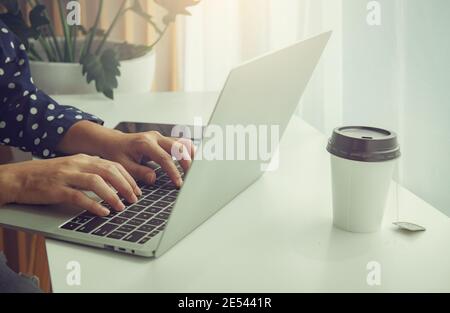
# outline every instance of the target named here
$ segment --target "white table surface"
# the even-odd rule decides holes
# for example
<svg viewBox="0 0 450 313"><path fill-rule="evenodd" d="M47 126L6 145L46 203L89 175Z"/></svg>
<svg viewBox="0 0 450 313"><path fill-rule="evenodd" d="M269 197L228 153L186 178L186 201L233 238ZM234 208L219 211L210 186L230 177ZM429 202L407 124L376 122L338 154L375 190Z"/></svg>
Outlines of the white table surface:
<svg viewBox="0 0 450 313"><path fill-rule="evenodd" d="M425 233L408 234L397 230L392 224L397 215L395 190L393 186L383 227L380 232L373 234L352 234L332 228L332 214L329 157L325 149L327 138L295 116L288 128L280 148L280 166L277 171L269 173L160 258L152 260L119 254L47 239L47 246L53 290L57 292L297 292L328 291L377 292L450 291L450 228L449 218L405 189L399 187L400 219L427 226ZM212 111L217 95L213 93L175 94L151 94L135 96L119 96L114 103L97 96L71 97L57 97L60 102L73 105L102 117L111 128L121 120L175 123L192 123L194 116L201 116L205 122ZM81 285L71 286L66 284L67 263L76 260L81 266ZM373 260L381 265L381 286L369 286L366 281L369 272L366 267Z"/></svg>

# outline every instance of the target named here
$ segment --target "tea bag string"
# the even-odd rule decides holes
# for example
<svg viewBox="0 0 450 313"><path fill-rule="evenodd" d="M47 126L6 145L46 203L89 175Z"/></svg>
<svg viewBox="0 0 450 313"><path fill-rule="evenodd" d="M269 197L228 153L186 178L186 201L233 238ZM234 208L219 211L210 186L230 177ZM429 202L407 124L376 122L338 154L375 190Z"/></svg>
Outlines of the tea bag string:
<svg viewBox="0 0 450 313"><path fill-rule="evenodd" d="M402 180L401 177L400 162L397 162L396 167L396 174L397 178L395 190L395 196L396 214L396 221L399 222L400 220L400 212L399 185Z"/></svg>

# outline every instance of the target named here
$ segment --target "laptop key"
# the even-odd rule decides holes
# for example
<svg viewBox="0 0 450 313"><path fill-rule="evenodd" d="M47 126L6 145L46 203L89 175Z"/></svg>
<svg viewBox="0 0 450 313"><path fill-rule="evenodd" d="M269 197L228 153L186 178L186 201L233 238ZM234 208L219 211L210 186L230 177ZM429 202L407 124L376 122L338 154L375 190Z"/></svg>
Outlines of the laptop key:
<svg viewBox="0 0 450 313"><path fill-rule="evenodd" d="M77 232L88 233L89 233L94 230L101 225L108 221L108 219L99 217L97 217L95 218L86 224L82 226L76 230Z"/></svg>
<svg viewBox="0 0 450 313"><path fill-rule="evenodd" d="M118 216L122 218L128 218L126 219L132 218L138 214L136 212L132 212L127 211L123 212Z"/></svg>
<svg viewBox="0 0 450 313"><path fill-rule="evenodd" d="M119 215L119 212L112 210L110 210L110 214L107 216L105 217L108 218L114 218L118 213Z"/></svg>
<svg viewBox="0 0 450 313"><path fill-rule="evenodd" d="M172 190L170 191L174 190L178 190L178 187L172 182L169 183L163 186L163 189Z"/></svg>
<svg viewBox="0 0 450 313"><path fill-rule="evenodd" d="M170 203L168 202L163 201L159 201L157 202L152 205L153 207L157 207L164 208L170 205Z"/></svg>
<svg viewBox="0 0 450 313"><path fill-rule="evenodd" d="M101 204L100 202L101 205L109 210L111 211L109 212L113 212L114 210L114 208L110 205L107 203L102 202Z"/></svg>
<svg viewBox="0 0 450 313"><path fill-rule="evenodd" d="M89 222L93 217L94 219L93 215L92 217L83 216L82 215L78 216L72 219L71 222L74 223L83 224Z"/></svg>
<svg viewBox="0 0 450 313"><path fill-rule="evenodd" d="M157 226L159 226L165 222L165 221L160 219L154 218L148 222L147 223L147 224Z"/></svg>
<svg viewBox="0 0 450 313"><path fill-rule="evenodd" d="M121 202L126 206L124 207L128 207L127 208L134 204L135 203L131 203L127 201L125 200L127 199L121 198L120 197Z"/></svg>
<svg viewBox="0 0 450 313"><path fill-rule="evenodd" d="M103 237L110 233L111 232L119 226L117 225L116 225L108 223L109 224L105 224L92 233L94 235Z"/></svg>
<svg viewBox="0 0 450 313"><path fill-rule="evenodd" d="M166 191L170 192L174 190L177 190L177 187L171 182L170 182L160 187L160 188Z"/></svg>
<svg viewBox="0 0 450 313"><path fill-rule="evenodd" d="M138 241L145 236L146 236L146 233L137 231L135 231L126 236L123 240L129 242L136 242Z"/></svg>
<svg viewBox="0 0 450 313"><path fill-rule="evenodd" d="M160 197L152 194L148 196L145 198L146 199L141 201L137 204L139 204L147 206L151 205L154 201L158 201L161 197ZM140 203L144 201L144 202L146 204Z"/></svg>
<svg viewBox="0 0 450 313"><path fill-rule="evenodd" d="M153 196L151 195L149 196L148 196L144 199L139 201L138 204L142 206L147 207L151 205L152 205L153 201L148 201L150 200L154 200L153 199L149 199L149 197ZM155 199L157 200L160 198ZM147 200L148 198L149 200Z"/></svg>
<svg viewBox="0 0 450 313"><path fill-rule="evenodd" d="M86 217L93 218L97 216L87 211L86 211L80 215L78 216L82 217Z"/></svg>
<svg viewBox="0 0 450 313"><path fill-rule="evenodd" d="M153 195L164 197L165 196L169 193L171 192L167 190L158 190L154 192Z"/></svg>
<svg viewBox="0 0 450 313"><path fill-rule="evenodd" d="M163 212L162 212L160 213L156 216L156 217L160 219L167 220L170 216L171 215Z"/></svg>
<svg viewBox="0 0 450 313"><path fill-rule="evenodd" d="M107 236L108 238L117 239L122 239L126 234L127 233L116 231L113 232Z"/></svg>
<svg viewBox="0 0 450 313"><path fill-rule="evenodd" d="M136 229L136 226L125 224L127 225L124 225L117 229L117 231L128 233Z"/></svg>
<svg viewBox="0 0 450 313"><path fill-rule="evenodd" d="M82 225L80 224L78 224L73 222L69 222L60 227L66 230L74 230L80 226Z"/></svg>
<svg viewBox="0 0 450 313"><path fill-rule="evenodd" d="M159 181L157 180L154 185L157 187L161 187L167 184L168 182L163 181Z"/></svg>
<svg viewBox="0 0 450 313"><path fill-rule="evenodd" d="M148 233L154 230L156 227L152 225L144 224L146 225L144 225L137 229L139 231L146 232Z"/></svg>
<svg viewBox="0 0 450 313"><path fill-rule="evenodd" d="M139 212L143 211L146 207L144 206L138 205L134 205L127 209L129 211L135 212Z"/></svg>
<svg viewBox="0 0 450 313"><path fill-rule="evenodd" d="M139 226L145 223L145 220L137 219L131 219L133 220L129 220L129 223L128 221L127 225L138 226Z"/></svg>
<svg viewBox="0 0 450 313"><path fill-rule="evenodd" d="M163 171L160 171L157 176L158 180L159 179L163 177L168 177L167 173Z"/></svg>
<svg viewBox="0 0 450 313"><path fill-rule="evenodd" d="M111 221L110 219L110 223L118 224L119 225L123 224L128 221L128 219L120 217L117 217L113 218Z"/></svg>
<svg viewBox="0 0 450 313"><path fill-rule="evenodd" d="M162 199L163 201L172 202L176 201L176 197L171 196L167 196Z"/></svg>
<svg viewBox="0 0 450 313"><path fill-rule="evenodd" d="M156 230L157 231L153 231L153 232L149 234L149 237L153 237L160 233L160 231Z"/></svg>
<svg viewBox="0 0 450 313"><path fill-rule="evenodd" d="M140 213L140 214L136 216L136 218L141 219L147 220L153 217L154 215L150 213L147 213L143 212L145 213Z"/></svg>
<svg viewBox="0 0 450 313"><path fill-rule="evenodd" d="M150 213L155 214L161 211L164 208L155 207L151 207L147 209L144 211Z"/></svg>

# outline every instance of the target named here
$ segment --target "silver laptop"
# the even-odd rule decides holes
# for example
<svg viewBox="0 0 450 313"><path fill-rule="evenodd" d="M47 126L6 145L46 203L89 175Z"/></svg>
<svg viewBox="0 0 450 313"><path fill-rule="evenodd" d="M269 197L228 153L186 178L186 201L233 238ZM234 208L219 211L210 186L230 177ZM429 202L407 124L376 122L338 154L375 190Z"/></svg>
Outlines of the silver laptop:
<svg viewBox="0 0 450 313"><path fill-rule="evenodd" d="M39 233L47 237L124 253L148 257L158 257L164 253L246 189L263 175L262 164L268 162L258 157L229 160L208 160L197 156L194 161L181 190L176 189L161 169L155 167L158 177L156 184L152 186L141 185L144 194L136 204L128 205L124 211L119 213L112 212L109 217L97 217L76 208L65 207L10 205L0 209L0 226ZM331 34L328 32L250 61L235 68L231 71L219 98L214 112L207 126L197 154L214 138L206 136L210 127L214 127L225 130L228 125L277 125L281 136L294 113Z"/></svg>

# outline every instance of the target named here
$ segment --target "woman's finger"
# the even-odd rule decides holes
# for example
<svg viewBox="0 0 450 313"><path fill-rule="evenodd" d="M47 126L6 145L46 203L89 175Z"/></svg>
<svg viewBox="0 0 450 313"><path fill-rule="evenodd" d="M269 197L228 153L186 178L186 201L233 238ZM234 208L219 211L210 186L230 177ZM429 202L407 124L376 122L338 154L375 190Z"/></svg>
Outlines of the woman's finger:
<svg viewBox="0 0 450 313"><path fill-rule="evenodd" d="M121 201L117 194L105 181L102 177L96 174L81 173L77 173L68 177L67 181L71 186L79 189L94 192L98 196L109 204L114 210L119 211L124 211L125 205Z"/></svg>
<svg viewBox="0 0 450 313"><path fill-rule="evenodd" d="M141 165L132 161L124 161L123 163L125 167L134 177L140 181L150 185L154 184L156 180L156 174L153 169L152 169L147 166Z"/></svg>
<svg viewBox="0 0 450 313"><path fill-rule="evenodd" d="M159 143L163 149L169 153L178 160L184 171L187 172L191 165L192 161L190 152L187 147L183 143L178 140L166 137L164 137L159 140Z"/></svg>
<svg viewBox="0 0 450 313"><path fill-rule="evenodd" d="M140 188L138 187L137 183L130 173L127 171L123 165L119 163L115 163L116 166L121 173L129 183L132 187L135 194L135 195L140 196L142 196L142 192Z"/></svg>
<svg viewBox="0 0 450 313"><path fill-rule="evenodd" d="M134 203L138 201L134 190L137 186L133 179L134 187L127 179L118 168L117 164L109 161L102 160L97 163L91 164L90 172L97 175L101 176L104 180L110 184L118 191L120 195L124 197L128 203Z"/></svg>
<svg viewBox="0 0 450 313"><path fill-rule="evenodd" d="M168 153L156 143L151 144L153 143L149 142L144 142L141 146L139 152L143 155L149 158L161 166L163 170L167 173L170 178L177 187L181 187L182 181L181 175L174 163L174 162L170 154Z"/></svg>
<svg viewBox="0 0 450 313"><path fill-rule="evenodd" d="M91 199L82 192L74 189L68 188L64 188L61 193L61 202L65 203L69 205L75 206L88 211L93 214L101 216L107 216L111 213L109 210L101 205L97 202Z"/></svg>

